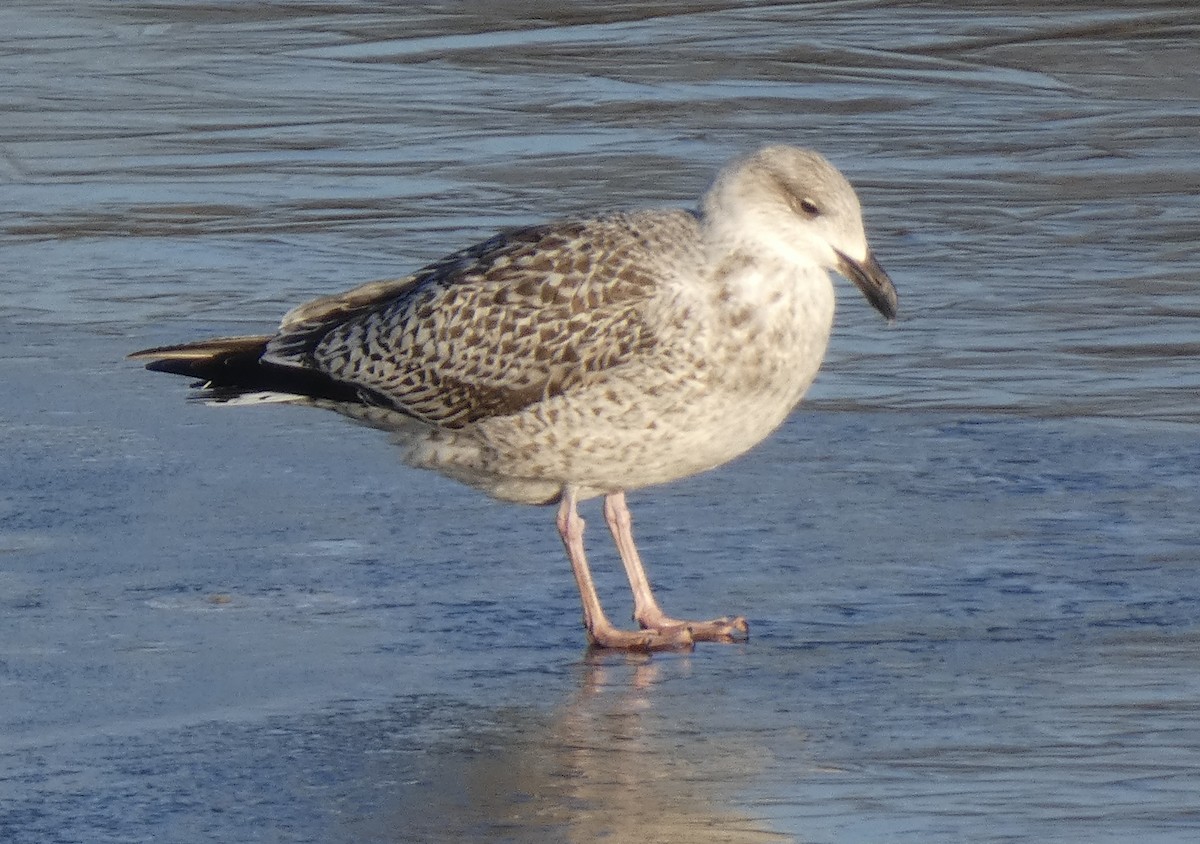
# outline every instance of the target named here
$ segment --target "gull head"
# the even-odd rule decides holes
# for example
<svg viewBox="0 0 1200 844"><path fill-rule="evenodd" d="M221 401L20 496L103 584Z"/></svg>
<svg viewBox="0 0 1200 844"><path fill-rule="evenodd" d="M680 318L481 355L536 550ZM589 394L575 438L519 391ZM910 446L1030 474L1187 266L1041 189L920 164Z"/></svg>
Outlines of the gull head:
<svg viewBox="0 0 1200 844"><path fill-rule="evenodd" d="M893 283L873 255L866 238L859 200L846 178L819 153L789 146L767 146L750 155L733 161L722 170L703 200L704 223L720 242L758 254L768 251L800 266L816 265L838 273L854 283L872 305L891 321L897 313L897 294Z"/></svg>

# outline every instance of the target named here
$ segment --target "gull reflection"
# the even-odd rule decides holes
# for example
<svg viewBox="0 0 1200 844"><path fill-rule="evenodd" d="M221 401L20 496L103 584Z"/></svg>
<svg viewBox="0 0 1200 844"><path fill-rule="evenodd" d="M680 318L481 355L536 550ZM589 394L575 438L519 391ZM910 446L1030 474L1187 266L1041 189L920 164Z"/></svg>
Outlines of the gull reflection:
<svg viewBox="0 0 1200 844"><path fill-rule="evenodd" d="M605 654L581 664L580 689L563 705L550 713L511 708L482 714L475 710L450 738L433 736L419 753L382 754L378 768L367 771L373 782L391 782L383 811L351 823L346 840L589 842L638 843L776 842L793 840L736 805L736 796L762 767L768 751L727 728L707 730L711 703L674 700L667 686L691 668L687 657L667 660ZM407 763L397 769L383 759Z"/></svg>

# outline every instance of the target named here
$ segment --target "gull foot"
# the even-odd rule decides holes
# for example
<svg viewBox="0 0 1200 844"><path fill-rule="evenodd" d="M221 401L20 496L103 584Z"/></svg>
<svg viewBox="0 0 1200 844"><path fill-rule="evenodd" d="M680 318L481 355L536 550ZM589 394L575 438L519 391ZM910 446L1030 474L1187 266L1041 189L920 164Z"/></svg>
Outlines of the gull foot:
<svg viewBox="0 0 1200 844"><path fill-rule="evenodd" d="M600 626L587 630L587 636L590 647L638 652L693 650L696 639L692 631L685 625L666 627L662 629L645 629L637 631L622 630L611 626Z"/></svg>
<svg viewBox="0 0 1200 844"><path fill-rule="evenodd" d="M729 643L744 641L749 639L749 626L747 620L742 616L732 617L728 616L707 621L679 620L664 616L651 620L638 620L644 629L657 631L661 634L673 630L683 629L688 631L694 641Z"/></svg>
<svg viewBox="0 0 1200 844"><path fill-rule="evenodd" d="M749 640L749 626L747 620L743 617L737 617L727 617L701 622L688 621L684 623L696 641L705 641L730 643Z"/></svg>

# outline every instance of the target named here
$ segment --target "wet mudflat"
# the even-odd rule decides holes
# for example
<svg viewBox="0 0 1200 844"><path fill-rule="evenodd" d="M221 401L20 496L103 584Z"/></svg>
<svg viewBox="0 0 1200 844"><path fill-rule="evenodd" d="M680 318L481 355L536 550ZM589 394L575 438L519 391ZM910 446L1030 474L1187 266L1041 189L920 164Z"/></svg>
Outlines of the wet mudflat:
<svg viewBox="0 0 1200 844"><path fill-rule="evenodd" d="M666 4L563 11L553 4L456 4L398 11L387 4L119 4L25 4L0 11L0 179L0 746L0 837L7 841L1193 841L1200 828L1200 576L1199 414L1200 14L1165 4L984 5L966 15L950 4ZM644 659L584 653L576 592L548 510L503 505L392 460L384 436L293 408L211 409L184 402L184 384L122 362L132 349L201 336L261 331L302 298L401 273L503 227L603 207L692 202L721 160L767 141L818 146L859 186L876 251L901 288L902 320L884 327L847 285L827 365L809 399L773 439L731 467L632 497L640 541L667 608L680 614L747 613L751 642ZM619 618L624 590L596 508L585 509L600 584Z"/></svg>

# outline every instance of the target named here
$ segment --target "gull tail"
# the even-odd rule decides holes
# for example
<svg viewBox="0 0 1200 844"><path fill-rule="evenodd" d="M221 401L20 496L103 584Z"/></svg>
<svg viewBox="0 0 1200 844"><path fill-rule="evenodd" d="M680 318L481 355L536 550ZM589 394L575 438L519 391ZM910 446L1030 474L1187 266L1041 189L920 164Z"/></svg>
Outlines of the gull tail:
<svg viewBox="0 0 1200 844"><path fill-rule="evenodd" d="M270 336L250 336L217 338L191 343L140 350L128 356L132 360L144 361L146 369L191 377L198 380L191 386L203 389L196 399L215 403L252 404L267 402L304 402L313 400L352 403L359 403L362 399L355 387L334 380L322 372L297 366L284 366L262 360Z"/></svg>

